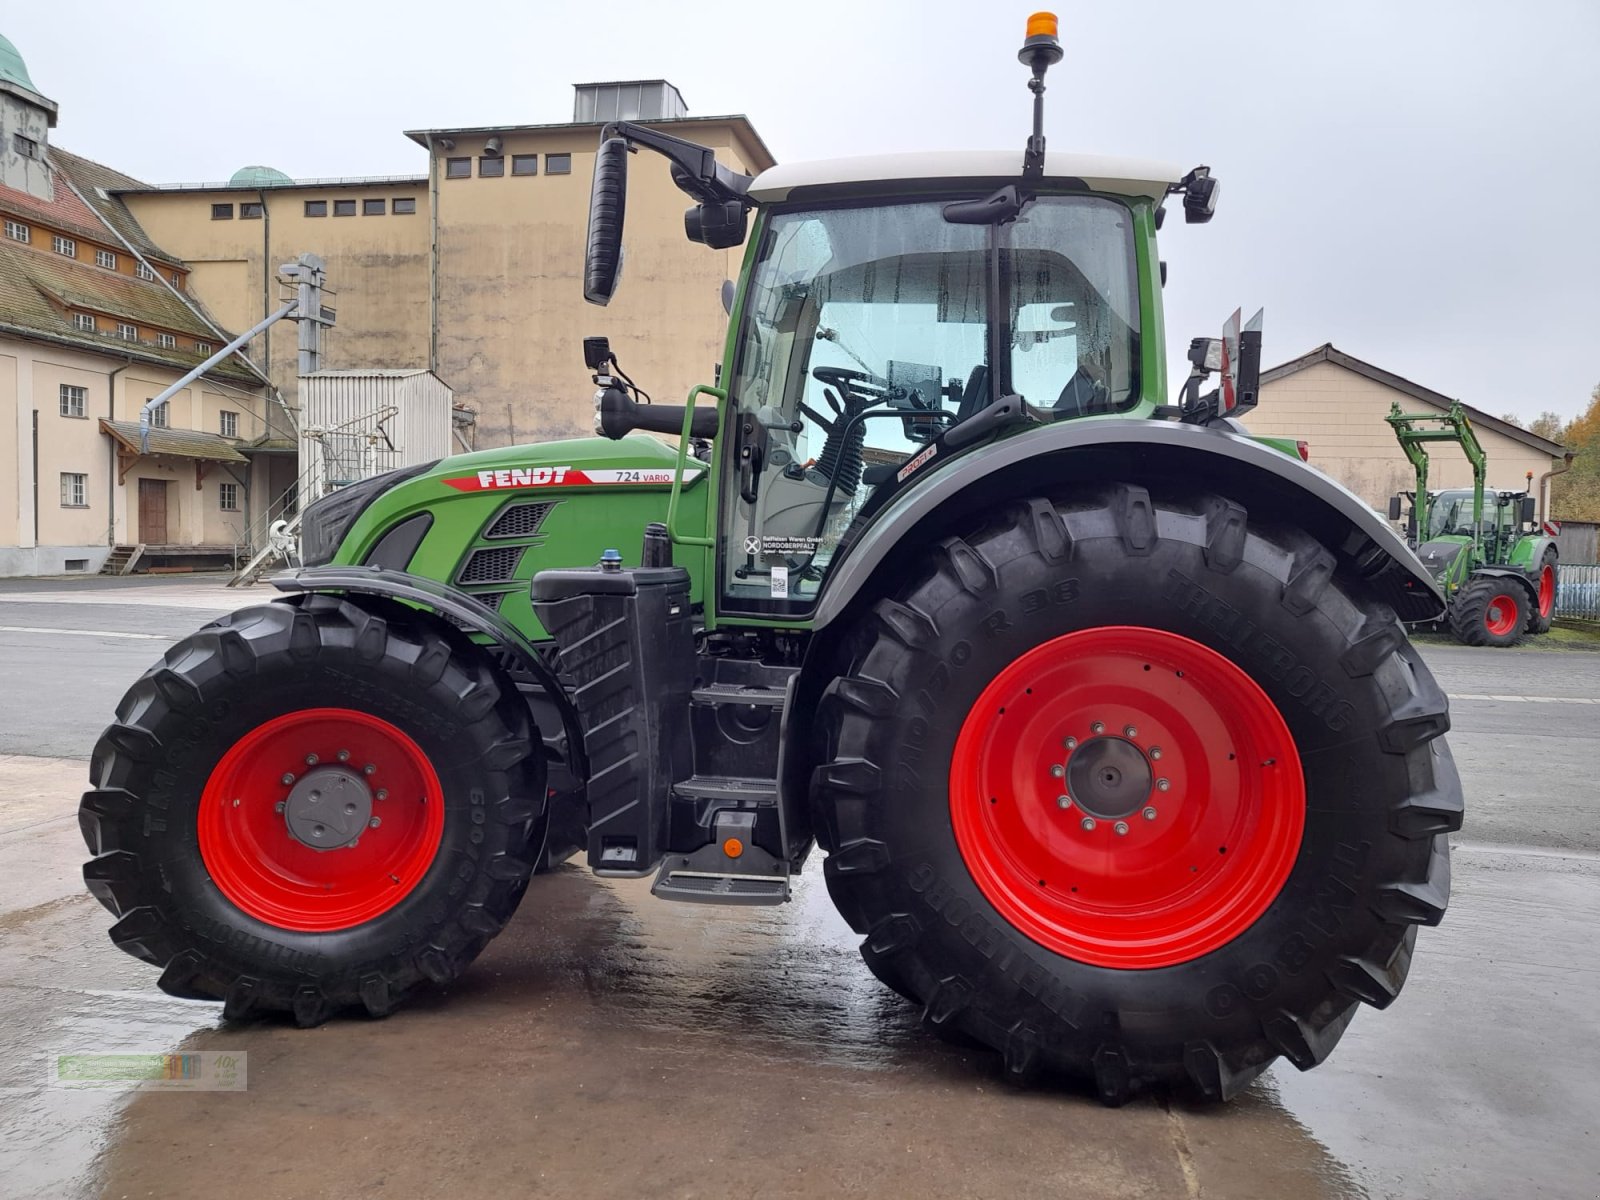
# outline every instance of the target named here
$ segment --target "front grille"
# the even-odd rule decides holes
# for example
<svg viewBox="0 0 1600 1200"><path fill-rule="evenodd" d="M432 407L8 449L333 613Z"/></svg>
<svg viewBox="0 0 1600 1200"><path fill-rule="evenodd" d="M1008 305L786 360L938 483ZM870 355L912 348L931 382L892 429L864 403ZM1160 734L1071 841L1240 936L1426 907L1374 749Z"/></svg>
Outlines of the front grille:
<svg viewBox="0 0 1600 1200"><path fill-rule="evenodd" d="M469 557L457 576L457 584L469 584L511 582L526 548L522 546L501 546L477 549Z"/></svg>
<svg viewBox="0 0 1600 1200"><path fill-rule="evenodd" d="M503 509L494 520L483 536L487 539L525 538L535 536L556 502L533 502L529 503L515 503Z"/></svg>

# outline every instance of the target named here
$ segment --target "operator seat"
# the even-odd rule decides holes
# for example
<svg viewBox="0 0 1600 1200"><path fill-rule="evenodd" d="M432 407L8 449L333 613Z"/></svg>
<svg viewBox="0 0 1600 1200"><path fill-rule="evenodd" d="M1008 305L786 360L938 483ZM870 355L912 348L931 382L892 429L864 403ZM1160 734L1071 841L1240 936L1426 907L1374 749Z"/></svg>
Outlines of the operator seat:
<svg viewBox="0 0 1600 1200"><path fill-rule="evenodd" d="M1051 411L1056 420L1107 412L1111 410L1109 390L1090 376L1084 368L1080 365L1064 387Z"/></svg>

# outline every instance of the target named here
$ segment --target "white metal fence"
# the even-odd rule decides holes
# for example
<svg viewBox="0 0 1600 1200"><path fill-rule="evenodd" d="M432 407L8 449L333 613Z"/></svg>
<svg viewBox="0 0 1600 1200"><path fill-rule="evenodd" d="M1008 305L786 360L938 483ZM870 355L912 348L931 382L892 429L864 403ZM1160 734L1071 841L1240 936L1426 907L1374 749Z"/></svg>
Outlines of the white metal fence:
<svg viewBox="0 0 1600 1200"><path fill-rule="evenodd" d="M1600 565L1593 564L1583 565L1557 564L1557 593L1555 610L1556 616L1600 621Z"/></svg>

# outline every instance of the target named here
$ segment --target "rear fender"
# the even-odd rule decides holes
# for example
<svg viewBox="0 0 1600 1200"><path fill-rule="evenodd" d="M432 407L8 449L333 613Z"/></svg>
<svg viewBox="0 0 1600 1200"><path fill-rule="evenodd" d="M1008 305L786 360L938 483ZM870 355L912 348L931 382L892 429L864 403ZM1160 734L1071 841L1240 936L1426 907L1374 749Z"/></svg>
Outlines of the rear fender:
<svg viewBox="0 0 1600 1200"><path fill-rule="evenodd" d="M1151 420L1097 420L1059 423L986 445L928 473L924 481L902 493L846 547L832 568L819 598L814 627L825 630L859 602L869 602L886 591L889 580L902 578L917 547L944 535L997 505L1021 496L1060 494L1064 489L1106 480L1146 484L1180 481L1215 490L1245 505L1298 523L1360 574L1405 622L1429 620L1442 615L1446 603L1434 580L1385 519L1329 476L1253 439L1226 430Z"/></svg>

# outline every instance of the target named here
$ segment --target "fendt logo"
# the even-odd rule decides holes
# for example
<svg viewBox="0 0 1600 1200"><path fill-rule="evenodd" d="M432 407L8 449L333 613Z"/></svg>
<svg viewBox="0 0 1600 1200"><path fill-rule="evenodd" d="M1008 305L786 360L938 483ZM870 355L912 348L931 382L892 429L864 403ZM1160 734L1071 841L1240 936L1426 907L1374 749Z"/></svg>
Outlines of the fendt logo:
<svg viewBox="0 0 1600 1200"><path fill-rule="evenodd" d="M676 472L670 468L579 469L569 466L551 466L484 470L468 476L448 478L443 482L458 490L469 491L592 486L671 486ZM705 468L697 464L684 467L684 479L687 484L704 472Z"/></svg>

